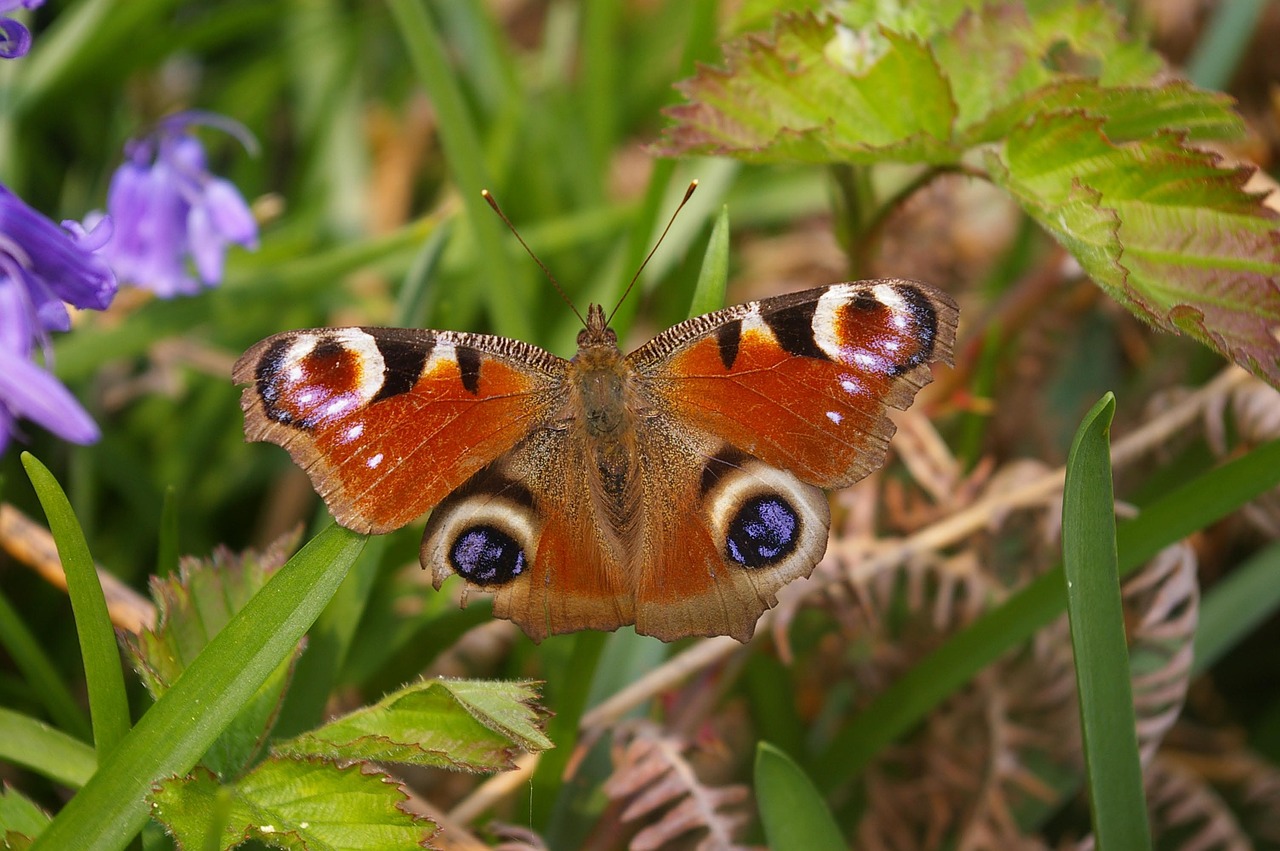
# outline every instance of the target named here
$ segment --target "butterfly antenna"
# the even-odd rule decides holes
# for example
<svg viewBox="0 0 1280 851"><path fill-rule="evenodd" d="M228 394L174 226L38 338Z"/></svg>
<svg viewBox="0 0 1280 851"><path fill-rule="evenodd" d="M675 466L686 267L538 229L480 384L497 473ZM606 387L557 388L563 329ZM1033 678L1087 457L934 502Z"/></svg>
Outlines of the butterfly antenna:
<svg viewBox="0 0 1280 851"><path fill-rule="evenodd" d="M548 268L536 255L521 236L513 224L501 209L489 190L485 189L480 192L485 200L506 225L529 255L540 268L562 298L585 327L586 321Z"/></svg>
<svg viewBox="0 0 1280 851"><path fill-rule="evenodd" d="M666 226L651 250L639 267L610 315L606 324L611 324L613 317L621 306L638 280L641 274L665 238L676 218L695 192L698 185L698 180L694 179L690 183L681 202L673 213Z"/></svg>

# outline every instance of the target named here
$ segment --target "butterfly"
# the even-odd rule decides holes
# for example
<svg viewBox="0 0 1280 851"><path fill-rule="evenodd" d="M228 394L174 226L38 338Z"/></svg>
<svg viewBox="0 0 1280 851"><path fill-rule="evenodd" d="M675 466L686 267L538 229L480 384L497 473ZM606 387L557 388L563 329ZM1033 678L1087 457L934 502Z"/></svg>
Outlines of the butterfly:
<svg viewBox="0 0 1280 851"><path fill-rule="evenodd" d="M851 485L882 465L894 429L886 409L905 409L931 377L930 363L951 360L958 314L956 303L941 290L911 280L885 279L840 283L738 305L680 322L624 357L600 305L591 305L571 361L514 338L460 332L363 327L286 331L255 344L235 364L248 440L278 443L305 470L339 524L362 533L383 533L403 527L430 510L419 554L437 589L455 572L473 588L493 594L493 614L517 622L535 642L551 634L634 624L638 632L669 641L690 636L729 635L745 643L782 585L809 574L826 549L831 510L823 490Z"/></svg>

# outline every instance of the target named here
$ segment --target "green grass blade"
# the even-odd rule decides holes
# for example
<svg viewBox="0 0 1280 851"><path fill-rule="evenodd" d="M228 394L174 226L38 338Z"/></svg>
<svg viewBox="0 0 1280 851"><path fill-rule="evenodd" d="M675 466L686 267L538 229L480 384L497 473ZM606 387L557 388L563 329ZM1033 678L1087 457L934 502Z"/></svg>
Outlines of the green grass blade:
<svg viewBox="0 0 1280 851"><path fill-rule="evenodd" d="M1256 29L1258 20L1268 4L1266 0L1232 0L1220 4L1213 10L1208 25L1203 32L1186 64L1186 76L1196 85L1203 88L1225 90Z"/></svg>
<svg viewBox="0 0 1280 851"><path fill-rule="evenodd" d="M1270 617L1280 606L1280 544L1274 544L1255 555L1216 584L1202 602L1195 636L1193 672L1197 674L1204 672L1232 647Z"/></svg>
<svg viewBox="0 0 1280 851"><path fill-rule="evenodd" d="M1109 392L1086 415L1077 432L1068 457L1063 501L1062 540L1067 610L1074 653L1089 798L1095 838L1099 849L1143 849L1151 846L1136 729L1128 651L1118 569L1110 447L1110 427L1115 409L1115 397Z"/></svg>
<svg viewBox="0 0 1280 851"><path fill-rule="evenodd" d="M506 249L507 242L502 223L479 194L482 189L495 189L484 161L480 135L447 59L446 48L424 4L416 0L387 0L398 26L419 80L427 91L438 114L441 142L460 191L475 240L482 273L490 285L485 287L487 305L500 333L522 339L533 339L534 333L529 307L531 295L527 277L514 268Z"/></svg>
<svg viewBox="0 0 1280 851"><path fill-rule="evenodd" d="M5 596L0 592L0 642L56 724L75 737L88 741L93 734L88 719L62 679L57 668Z"/></svg>
<svg viewBox="0 0 1280 851"><path fill-rule="evenodd" d="M433 313L439 289L435 274L453 229L451 220L446 220L433 232L416 257L402 284L393 314L393 324L400 327L426 327Z"/></svg>
<svg viewBox="0 0 1280 851"><path fill-rule="evenodd" d="M689 313L690 317L712 312L724 307L729 267L730 232L728 205L722 207L711 233L695 288Z"/></svg>
<svg viewBox="0 0 1280 851"><path fill-rule="evenodd" d="M180 556L178 515L176 489L172 486L168 486L164 493L157 546L157 555L156 576L166 576L178 570Z"/></svg>
<svg viewBox="0 0 1280 851"><path fill-rule="evenodd" d="M100 761L105 758L130 729L130 716L122 666L114 632L99 579L82 530L63 490L48 469L29 453L23 453L21 459L45 512L64 570L84 664L95 747Z"/></svg>
<svg viewBox="0 0 1280 851"><path fill-rule="evenodd" d="M93 748L85 743L28 716L0 707L0 761L24 766L56 782L72 788L78 788L84 785L94 773L98 761Z"/></svg>
<svg viewBox="0 0 1280 851"><path fill-rule="evenodd" d="M757 746L754 775L758 808L769 847L776 849L805 849L809 851L842 851L848 847L827 805L810 779L797 764L781 750L766 742L760 742Z"/></svg>
<svg viewBox="0 0 1280 851"><path fill-rule="evenodd" d="M295 646L329 601L364 546L365 537L331 525L285 564L194 660L169 691L156 702L34 844L36 849L120 849L141 829L148 816L146 796L157 779L189 771L246 702Z"/></svg>
<svg viewBox="0 0 1280 851"><path fill-rule="evenodd" d="M549 691L554 682L548 681L548 704L555 706L555 715L547 724L546 736L556 745L554 749L543 753L530 783L530 800L535 813L549 811L545 835L554 848L558 838L580 826L581 819L572 811L572 802L579 790L563 781L564 771L577 743L581 716L586 709L593 682L599 671L598 663L610 635L596 630L587 630L559 640L573 642L567 663L554 683L560 688L554 695Z"/></svg>
<svg viewBox="0 0 1280 851"><path fill-rule="evenodd" d="M911 729L948 695L968 681L978 671L1024 641L1061 614L1065 606L1064 578L1060 567L1037 578L924 659L883 692L836 736L818 760L814 776L821 788L830 789L858 775L877 752ZM1161 549L1224 516L1280 482L1280 440L1275 440L1209 471L1169 493L1117 528L1117 547L1121 577L1139 566ZM1215 499L1204 499L1205 493L1214 494Z"/></svg>

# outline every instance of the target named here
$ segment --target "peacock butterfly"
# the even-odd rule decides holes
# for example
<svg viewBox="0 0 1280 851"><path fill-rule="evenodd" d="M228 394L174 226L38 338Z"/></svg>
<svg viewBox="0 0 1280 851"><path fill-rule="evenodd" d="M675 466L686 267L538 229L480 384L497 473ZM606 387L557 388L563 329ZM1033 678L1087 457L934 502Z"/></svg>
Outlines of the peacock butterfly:
<svg viewBox="0 0 1280 851"><path fill-rule="evenodd" d="M823 489L849 486L883 464L894 428L886 408L905 409L931 377L930 363L951 360L959 311L949 295L917 281L887 279L841 283L726 308L679 323L624 357L600 305L591 305L571 361L512 338L446 331L360 327L288 331L254 344L235 364L248 439L278 443L307 473L339 524L362 533L384 533L404 526L431 509L419 554L437 589L453 572L492 596L494 614L517 622L532 639L588 628L612 630L624 624L667 641L695 635L728 635L745 642L783 584L809 575L826 548L830 509Z"/></svg>

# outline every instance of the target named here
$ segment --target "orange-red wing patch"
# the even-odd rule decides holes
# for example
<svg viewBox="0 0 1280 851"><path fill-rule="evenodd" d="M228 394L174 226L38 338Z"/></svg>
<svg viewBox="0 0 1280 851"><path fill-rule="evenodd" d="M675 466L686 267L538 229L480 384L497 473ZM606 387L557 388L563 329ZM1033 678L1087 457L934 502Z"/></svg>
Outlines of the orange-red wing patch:
<svg viewBox="0 0 1280 851"><path fill-rule="evenodd" d="M827 488L852 484L882 463L894 427L885 414L888 407L905 408L919 388L930 380L929 362L950 359L955 333L956 307L947 295L918 283L893 281L840 284L727 309L677 326L631 356L640 372L648 376L654 407L677 421L686 421L775 466L790 470L805 481ZM702 333L689 335L690 324L700 324Z"/></svg>
<svg viewBox="0 0 1280 851"><path fill-rule="evenodd" d="M558 398L557 358L535 348L496 337L391 329L335 329L280 334L253 347L236 366L235 379L249 384L242 397L249 439L272 441L286 448L309 476L339 523L362 532L384 532L410 523L490 461L513 446L553 409ZM513 345L529 351L513 353Z"/></svg>

